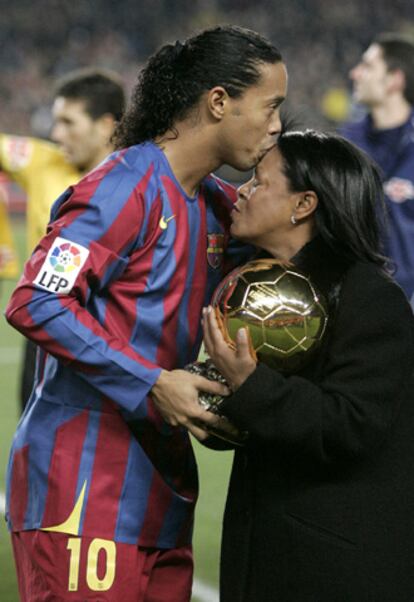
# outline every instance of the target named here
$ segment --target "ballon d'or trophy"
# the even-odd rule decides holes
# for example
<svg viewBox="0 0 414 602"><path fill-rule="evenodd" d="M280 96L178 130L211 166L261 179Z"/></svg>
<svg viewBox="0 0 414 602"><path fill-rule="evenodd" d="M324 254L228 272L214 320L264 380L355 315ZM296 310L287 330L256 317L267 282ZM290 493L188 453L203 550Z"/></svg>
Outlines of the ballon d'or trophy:
<svg viewBox="0 0 414 602"><path fill-rule="evenodd" d="M235 269L219 284L212 298L212 304L220 327L227 344L235 350L236 332L243 327L248 328L252 354L256 360L286 374L294 373L301 369L310 358L321 341L326 330L328 318L326 302L307 276L293 265L270 258L253 260ZM225 383L225 380L212 363L210 359L205 362L195 362L185 368L191 372ZM230 432L210 429L213 434L234 444L242 445L248 435L239 431L229 422ZM220 415L221 396L202 393L199 397L200 404L208 410Z"/></svg>

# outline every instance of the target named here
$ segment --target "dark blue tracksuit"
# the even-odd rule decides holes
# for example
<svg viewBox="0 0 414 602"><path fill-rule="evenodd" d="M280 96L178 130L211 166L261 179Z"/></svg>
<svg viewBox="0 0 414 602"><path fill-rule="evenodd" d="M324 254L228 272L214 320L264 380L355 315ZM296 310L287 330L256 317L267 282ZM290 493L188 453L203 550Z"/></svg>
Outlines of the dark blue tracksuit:
<svg viewBox="0 0 414 602"><path fill-rule="evenodd" d="M395 271L394 276L396 280L404 290L414 308L414 110L405 124L396 128L381 130L374 129L371 117L367 116L361 121L357 123L350 123L343 126L340 133L365 151L374 159L381 169L383 179L386 205L388 210L388 222L387 233L384 241L386 254L393 260Z"/></svg>

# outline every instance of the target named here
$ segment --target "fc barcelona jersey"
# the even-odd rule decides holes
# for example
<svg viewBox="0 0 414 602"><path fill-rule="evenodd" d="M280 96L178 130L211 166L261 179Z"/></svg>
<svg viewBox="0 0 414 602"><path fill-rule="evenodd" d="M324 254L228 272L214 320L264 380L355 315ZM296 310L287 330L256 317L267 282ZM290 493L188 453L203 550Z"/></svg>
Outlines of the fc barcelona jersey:
<svg viewBox="0 0 414 602"><path fill-rule="evenodd" d="M189 198L176 179L163 152L150 142L115 153L56 200L46 236L38 243L5 312L10 323L39 345L36 380L32 394L14 437L8 470L7 519L11 530L44 529L163 548L187 544L191 537L194 504L197 496L197 473L189 436L184 429L165 424L148 395L162 369L180 368L197 358L201 339L200 314L220 279L242 256L229 240L230 213L235 196L233 188L213 176L206 177L195 196Z"/></svg>

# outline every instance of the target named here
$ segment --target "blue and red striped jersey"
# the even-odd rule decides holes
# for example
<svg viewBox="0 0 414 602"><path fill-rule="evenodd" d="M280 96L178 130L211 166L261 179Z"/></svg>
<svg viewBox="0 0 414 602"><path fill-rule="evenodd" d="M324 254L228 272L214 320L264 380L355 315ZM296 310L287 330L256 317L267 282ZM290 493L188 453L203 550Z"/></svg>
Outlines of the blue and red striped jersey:
<svg viewBox="0 0 414 602"><path fill-rule="evenodd" d="M165 424L148 395L161 370L179 368L196 359L201 341L200 314L217 284L237 260L243 261L243 251L229 243L230 212L236 195L232 187L212 175L202 181L197 196L189 197L178 183L162 150L149 142L114 153L105 162L64 193L54 204L46 236L39 242L7 307L6 315L11 324L39 345L37 374L32 394L14 437L8 469L7 518L10 530L47 529L166 549L190 542L197 489L197 473L190 440L185 429Z"/></svg>

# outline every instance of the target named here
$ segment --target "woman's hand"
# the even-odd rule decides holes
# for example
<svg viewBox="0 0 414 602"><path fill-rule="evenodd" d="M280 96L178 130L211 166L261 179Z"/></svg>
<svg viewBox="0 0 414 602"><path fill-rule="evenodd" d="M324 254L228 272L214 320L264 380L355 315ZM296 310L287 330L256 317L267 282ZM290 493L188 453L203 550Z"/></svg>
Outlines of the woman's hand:
<svg viewBox="0 0 414 602"><path fill-rule="evenodd" d="M233 392L241 385L256 368L256 361L251 355L248 336L248 332L246 328L242 328L237 332L236 350L231 349L226 342L218 325L215 314L211 306L203 309L203 318L202 322L204 334L204 339L205 347L214 364L220 372L225 378Z"/></svg>

